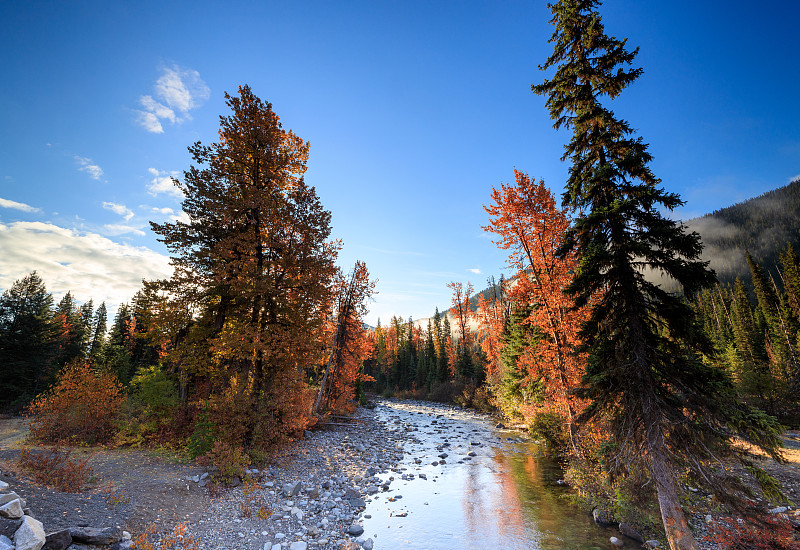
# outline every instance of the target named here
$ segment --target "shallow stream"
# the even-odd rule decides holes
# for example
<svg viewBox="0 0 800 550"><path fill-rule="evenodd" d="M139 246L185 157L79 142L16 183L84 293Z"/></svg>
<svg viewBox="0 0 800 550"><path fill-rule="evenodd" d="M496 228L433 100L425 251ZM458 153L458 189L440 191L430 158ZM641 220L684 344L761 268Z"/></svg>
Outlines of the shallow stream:
<svg viewBox="0 0 800 550"><path fill-rule="evenodd" d="M390 428L406 433L403 459L395 470L380 476L384 481L392 477L389 491L377 493L370 501L364 514L364 536L373 538L377 549L483 550L488 549L596 550L617 549L609 541L609 536L620 536L618 531L597 527L589 516L558 496L565 494L566 488L558 484L561 472L557 464L543 456L539 445L521 437L519 433L497 429L485 416L452 407L428 403L383 401L377 408L378 415ZM627 548L640 548L632 541L626 541Z"/></svg>

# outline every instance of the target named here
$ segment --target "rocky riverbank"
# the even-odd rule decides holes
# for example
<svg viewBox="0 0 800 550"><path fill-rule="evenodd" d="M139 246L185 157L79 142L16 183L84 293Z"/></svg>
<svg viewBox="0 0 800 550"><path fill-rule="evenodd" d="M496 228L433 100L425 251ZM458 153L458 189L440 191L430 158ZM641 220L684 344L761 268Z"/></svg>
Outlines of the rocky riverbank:
<svg viewBox="0 0 800 550"><path fill-rule="evenodd" d="M371 549L375 541L363 535L362 516L369 496L390 489L391 480L382 480L375 476L395 468L403 453L404 431L387 426L378 421L373 410L360 408L351 421L309 433L305 439L295 443L283 453L272 458L273 465L261 469L251 470L242 485L210 499L207 510L200 519L187 523L188 532L201 541L201 547L219 550L268 549L339 549L343 547Z"/></svg>

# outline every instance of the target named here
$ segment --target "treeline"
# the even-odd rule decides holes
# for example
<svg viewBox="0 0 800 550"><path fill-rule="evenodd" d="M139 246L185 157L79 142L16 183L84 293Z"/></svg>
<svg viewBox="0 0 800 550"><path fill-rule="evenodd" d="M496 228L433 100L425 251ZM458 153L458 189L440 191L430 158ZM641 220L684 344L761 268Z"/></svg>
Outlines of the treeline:
<svg viewBox="0 0 800 550"><path fill-rule="evenodd" d="M130 304L121 304L109 328L105 302L95 308L91 299L80 305L69 291L57 304L39 275L33 272L16 282L0 296L0 359L3 365L3 375L0 379L0 411L18 412L55 381L58 373L65 365L76 360L89 361L98 368L110 370L126 385L138 367L157 363L158 352L141 337L143 323L142 294L137 292Z"/></svg>
<svg viewBox="0 0 800 550"><path fill-rule="evenodd" d="M358 261L348 274L335 265L342 243L331 239L331 214L322 206L314 188L304 182L309 144L284 128L270 106L244 85L235 96L225 94L231 114L221 117L220 141L206 146L198 142L188 148L195 163L176 184L184 196L182 207L189 221L150 225L171 252L174 271L170 279L145 282L130 304L122 304L108 332L104 304L94 311L91 301L78 307L69 293L55 307L40 278L34 273L14 284L0 299L1 403L16 410L31 401L32 433L44 441L111 441L118 444L141 444L154 440L205 458L230 475L275 443L297 436L328 414L354 410L362 383L371 379L362 372L363 361L372 351L362 322L374 285L363 262ZM96 403L110 404L101 411Z"/></svg>
<svg viewBox="0 0 800 550"><path fill-rule="evenodd" d="M487 359L481 348L468 335L466 339L454 333L447 316L437 310L424 329L411 319L405 321L394 316L386 327L379 325L369 334L373 342L372 355L364 362L364 372L374 378L374 382L366 386L376 393L388 396L393 395L441 401L450 401L463 399L465 395L469 396L484 382Z"/></svg>
<svg viewBox="0 0 800 550"><path fill-rule="evenodd" d="M759 265L748 252L739 251L746 259L751 276L749 285L738 278L731 284L705 289L694 297L693 305L702 323L705 334L714 344L714 354L706 356L705 360L731 374L741 394L770 414L795 424L800 420L797 407L800 402L800 357L797 352L800 347L800 259L790 243L780 255L776 265L768 266ZM771 274L778 273L780 283Z"/></svg>

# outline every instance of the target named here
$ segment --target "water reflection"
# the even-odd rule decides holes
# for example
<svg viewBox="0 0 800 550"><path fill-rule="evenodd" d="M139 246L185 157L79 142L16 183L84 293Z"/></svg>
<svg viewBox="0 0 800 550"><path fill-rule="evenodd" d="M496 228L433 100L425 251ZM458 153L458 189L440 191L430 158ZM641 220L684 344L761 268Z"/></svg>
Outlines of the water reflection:
<svg viewBox="0 0 800 550"><path fill-rule="evenodd" d="M364 512L372 517L364 520L365 536L374 538L376 549L410 548L444 550L503 548L507 549L582 550L615 548L607 541L610 533L597 527L586 514L575 509L562 499L565 490L554 482L561 476L558 465L542 457L540 448L532 442L506 441L516 434L498 432L485 420L469 411L409 402L388 402L381 406L382 418L415 435L406 445L404 459L397 471L382 477L395 476L390 492L377 494ZM447 453L446 464L435 464L443 452Z"/></svg>

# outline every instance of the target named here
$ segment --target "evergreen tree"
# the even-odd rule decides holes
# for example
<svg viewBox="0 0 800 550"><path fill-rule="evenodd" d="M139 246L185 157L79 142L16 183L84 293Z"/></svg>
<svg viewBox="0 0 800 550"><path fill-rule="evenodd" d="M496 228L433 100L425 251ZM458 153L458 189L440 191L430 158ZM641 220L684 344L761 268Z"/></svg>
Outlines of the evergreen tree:
<svg viewBox="0 0 800 550"><path fill-rule="evenodd" d="M54 377L57 367L55 361L57 349L55 345L57 332L53 319L53 298L46 290L44 282L35 271L29 275L17 281L0 296L0 409L8 408L17 409L27 404L32 398L45 389Z"/></svg>
<svg viewBox="0 0 800 550"><path fill-rule="evenodd" d="M712 480L714 475L705 464L711 457L709 450L721 445L731 451L730 434L746 429L746 437L776 455L778 425L762 414L755 423L744 428L744 412L729 393L730 384L721 371L700 363L696 352L711 353L710 343L700 335L687 302L644 278L644 267L667 274L689 295L714 282L714 275L699 258L702 248L697 233L686 233L682 225L660 214L684 204L676 194L665 192L648 166L651 156L642 138L634 136L632 128L599 101L605 96L612 100L641 75L641 68L628 68L639 50L627 51L625 41L606 35L598 11L599 0L563 0L551 5L554 50L541 69L557 68L552 78L532 87L535 93L547 95L547 106L556 126L574 130L563 157L571 162L563 201L577 216L562 249L577 251L580 261L568 291L576 296L576 306L592 304L592 313L580 334L589 357L582 396L592 400L583 417L609 419L612 440L621 447L618 458L629 465L646 467L654 480L667 536L672 550L698 548L680 505L675 471L684 467L695 471L700 479Z"/></svg>
<svg viewBox="0 0 800 550"><path fill-rule="evenodd" d="M93 322L93 331L89 351L89 355L95 363L103 363L105 359L105 353L107 333L107 309L104 301L102 302L95 312Z"/></svg>
<svg viewBox="0 0 800 550"><path fill-rule="evenodd" d="M220 117L219 141L206 146L198 142L188 148L196 165L185 171L183 181L175 181L185 196L182 207L189 221L150 225L170 250L175 271L171 279L159 284L176 302L200 313L170 359L191 375L210 378L215 394L238 392L236 400L228 400L227 407L236 402L243 423L229 439L231 445L260 446L308 425L312 406L304 406L309 391L301 375L304 365L324 362L323 330L332 296L339 242L329 241L331 214L322 207L316 191L304 182L309 145L291 131L284 130L271 104L256 97L248 86L241 86L237 95L224 94L231 114Z"/></svg>

